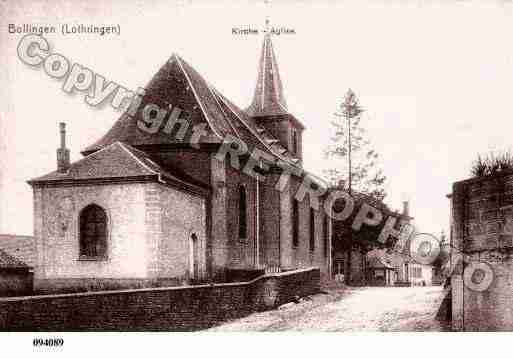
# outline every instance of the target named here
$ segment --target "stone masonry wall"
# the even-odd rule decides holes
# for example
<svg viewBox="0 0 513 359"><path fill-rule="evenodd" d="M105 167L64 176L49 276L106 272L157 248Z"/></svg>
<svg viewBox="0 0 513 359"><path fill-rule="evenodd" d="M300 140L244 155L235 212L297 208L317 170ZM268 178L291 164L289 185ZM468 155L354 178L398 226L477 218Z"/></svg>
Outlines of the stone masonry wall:
<svg viewBox="0 0 513 359"><path fill-rule="evenodd" d="M290 301L296 296L301 297L319 292L319 270L314 268L290 272L264 275L250 282L239 283L167 288L160 288L73 294L10 298L0 298L0 331L63 331L78 330L101 331L109 330L114 331L187 331L207 328L224 321L246 315L254 311L270 309Z"/></svg>
<svg viewBox="0 0 513 359"><path fill-rule="evenodd" d="M513 330L513 174L493 177L476 178L454 184L451 204L453 229L451 261L453 269L451 278L452 296L452 312L453 329L471 331L486 331ZM464 279L465 270L473 263L487 263L493 272L491 285L484 291L472 290ZM457 264L462 255L466 257L466 261L461 265Z"/></svg>
<svg viewBox="0 0 513 359"><path fill-rule="evenodd" d="M190 242L191 234L195 232L200 242L201 272L205 274L206 209L204 199L170 187L155 183L131 184L39 188L41 196L35 196L36 208L40 208L41 217L37 219L35 233L41 234L37 237L40 265L35 271L35 291L39 293L149 287L154 286L185 284L189 278ZM79 255L79 216L81 209L92 203L99 205L106 211L108 217L107 258L98 260L80 260Z"/></svg>
<svg viewBox="0 0 513 359"><path fill-rule="evenodd" d="M227 197L228 201L227 210L228 241L229 249L229 257L228 268L255 268L256 264L256 190L256 180L234 169L229 164L226 168L227 173L226 184ZM239 185L245 186L246 194L247 224L247 238L239 238Z"/></svg>
<svg viewBox="0 0 513 359"><path fill-rule="evenodd" d="M145 188L150 184L120 184L88 186L51 187L39 188L40 196L34 196L36 212L35 231L40 266L35 270L35 285L37 290L48 286L53 279L65 280L70 278L76 285L77 279L98 278L107 278L142 279L147 278L147 251L145 239ZM106 211L108 219L107 240L107 260L84 261L79 259L79 215L82 209L92 203L99 205Z"/></svg>
<svg viewBox="0 0 513 359"><path fill-rule="evenodd" d="M268 174L265 182L260 183L260 196L259 194L260 204L260 264L265 265L270 267L275 266L280 266L280 224L281 220L280 211L280 192L274 188L279 176L276 174Z"/></svg>
<svg viewBox="0 0 513 359"><path fill-rule="evenodd" d="M321 274L324 278L329 277L329 249L326 257L324 254L324 227L323 223L325 214L323 200L319 197L319 210L314 210L315 226L315 244L313 250L310 250L310 198L307 193L299 204L299 225L298 236L299 234L298 246L294 246L292 240L292 206L293 200L301 184L301 180L292 176L286 190L280 193L280 223L281 229L280 233L282 266L284 268L303 268L313 266L320 268Z"/></svg>
<svg viewBox="0 0 513 359"><path fill-rule="evenodd" d="M158 254L154 257L158 259L158 270L156 274L160 282L172 279L176 282L184 284L192 277L191 269L194 261L192 235L196 235L197 241L195 248L197 252L195 256L197 262L200 278L193 278L198 280L206 277L206 217L205 198L186 193L158 184L152 184L152 191L159 195L158 203L147 202L148 209L147 216L155 211L154 215L161 217L161 232Z"/></svg>
<svg viewBox="0 0 513 359"><path fill-rule="evenodd" d="M0 296L15 296L28 295L32 294L33 286L33 274L27 270L26 271L17 269L0 269Z"/></svg>

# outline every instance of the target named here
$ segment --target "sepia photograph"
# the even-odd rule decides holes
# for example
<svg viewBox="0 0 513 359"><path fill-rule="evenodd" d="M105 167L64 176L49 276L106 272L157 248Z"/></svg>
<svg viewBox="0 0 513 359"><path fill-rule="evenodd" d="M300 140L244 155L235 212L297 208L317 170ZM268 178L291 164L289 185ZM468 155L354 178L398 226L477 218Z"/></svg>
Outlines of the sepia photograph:
<svg viewBox="0 0 513 359"><path fill-rule="evenodd" d="M261 331L254 355L266 341L282 340L300 352L284 351L282 355L298 356L309 340L342 343L356 335L354 356L373 339L377 344L365 356L393 353L389 340L407 352L438 343L473 351L468 344L481 331L494 340L513 330L513 141L507 139L513 128L513 2L504 0L477 1L377 0L371 1L169 0L0 0L0 344L16 339L28 352L79 352L76 341L114 339L118 345L188 340L211 356L207 343L237 341L246 355ZM339 348L321 345L325 356L342 355ZM414 332L427 335L421 345Z"/></svg>

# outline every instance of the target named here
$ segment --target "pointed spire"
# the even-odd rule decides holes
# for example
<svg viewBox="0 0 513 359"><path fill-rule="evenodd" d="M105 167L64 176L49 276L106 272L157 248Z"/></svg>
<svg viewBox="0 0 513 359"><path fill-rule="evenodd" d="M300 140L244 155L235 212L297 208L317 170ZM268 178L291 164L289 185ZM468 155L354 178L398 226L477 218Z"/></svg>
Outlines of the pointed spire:
<svg viewBox="0 0 513 359"><path fill-rule="evenodd" d="M268 30L264 38L261 56L259 61L258 76L253 101L247 111L250 116L268 116L284 114L288 113L286 101L283 92L283 88L276 59L271 40L271 36Z"/></svg>

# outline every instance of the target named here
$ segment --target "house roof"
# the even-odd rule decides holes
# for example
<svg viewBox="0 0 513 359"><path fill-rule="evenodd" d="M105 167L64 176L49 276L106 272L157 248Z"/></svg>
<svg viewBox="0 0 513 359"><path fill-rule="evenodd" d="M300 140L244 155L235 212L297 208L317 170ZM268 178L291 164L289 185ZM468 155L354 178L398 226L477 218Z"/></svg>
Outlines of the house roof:
<svg viewBox="0 0 513 359"><path fill-rule="evenodd" d="M27 265L27 264L13 256L5 252L4 250L0 249L0 269L28 269L32 268Z"/></svg>
<svg viewBox="0 0 513 359"><path fill-rule="evenodd" d="M35 238L32 236L28 236L5 234L0 234L0 249L24 262L25 263L30 266L35 266L37 261L36 258L36 253Z"/></svg>
<svg viewBox="0 0 513 359"><path fill-rule="evenodd" d="M200 186L180 178L164 169L151 159L149 155L127 144L118 141L98 151L91 154L76 162L72 163L66 173L62 173L55 171L40 177L28 181L31 185L67 182L73 181L73 182L94 180L141 179L152 179L199 193L202 193L205 189Z"/></svg>
<svg viewBox="0 0 513 359"><path fill-rule="evenodd" d="M371 268L379 268L390 269L395 270L394 266L390 263L384 258L380 257L371 257L368 262L368 267Z"/></svg>
<svg viewBox="0 0 513 359"><path fill-rule="evenodd" d="M295 166L300 166L300 160L296 158L268 131L264 127L258 126L255 122L249 115L239 108L219 92L213 88L214 93L225 110L225 113L234 127L238 128L237 134L239 138L251 147L256 147L273 155L275 159L285 161Z"/></svg>
<svg viewBox="0 0 513 359"><path fill-rule="evenodd" d="M138 123L143 125L143 111L146 106L152 104L156 105L161 109L179 108L189 114L188 120L193 125L206 122L208 134L201 139L203 143L221 143L223 138L228 134L235 135L233 130L226 120L220 107L205 80L177 54L173 54L154 76L146 87L140 105L135 113L125 111L110 130L99 140L82 151L87 154L98 150L117 141L122 141L132 146L174 144L183 142L177 136L173 136L160 130L155 133L149 133L138 128Z"/></svg>
<svg viewBox="0 0 513 359"><path fill-rule="evenodd" d="M393 267L398 268L406 263L410 263L422 265L426 265L430 266L430 264L425 264L418 261L412 256L410 255L410 251L409 247L411 243L408 241L403 247L401 252L396 251L392 249L375 248L367 253L367 257L369 261L374 258L378 258L382 262L391 264Z"/></svg>

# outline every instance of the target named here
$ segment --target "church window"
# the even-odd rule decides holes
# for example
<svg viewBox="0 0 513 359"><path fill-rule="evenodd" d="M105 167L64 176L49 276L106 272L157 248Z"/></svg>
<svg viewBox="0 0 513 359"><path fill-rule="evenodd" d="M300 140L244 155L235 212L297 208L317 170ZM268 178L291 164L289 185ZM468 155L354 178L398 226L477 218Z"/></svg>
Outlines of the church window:
<svg viewBox="0 0 513 359"><path fill-rule="evenodd" d="M292 229L293 231L292 236L293 234L292 242L294 247L297 247L299 244L299 202L295 199L293 199L292 218Z"/></svg>
<svg viewBox="0 0 513 359"><path fill-rule="evenodd" d="M194 233L193 232L190 238L191 241L190 246L190 274L192 279L197 279L198 277L199 268L198 257L199 256L198 249L198 238L196 234Z"/></svg>
<svg viewBox="0 0 513 359"><path fill-rule="evenodd" d="M294 128L292 131L292 145L294 153L297 154L299 153L298 138L297 132Z"/></svg>
<svg viewBox="0 0 513 359"><path fill-rule="evenodd" d="M313 208L310 208L310 229L309 248L311 252L312 250L312 253L315 249L315 213Z"/></svg>
<svg viewBox="0 0 513 359"><path fill-rule="evenodd" d="M81 258L102 258L106 256L107 244L107 215L103 208L95 204L91 204L83 209L80 215L80 228L79 241L80 249L79 253Z"/></svg>
<svg viewBox="0 0 513 359"><path fill-rule="evenodd" d="M247 198L245 186L241 185L239 187L239 238L244 239L248 238L247 237Z"/></svg>
<svg viewBox="0 0 513 359"><path fill-rule="evenodd" d="M329 221L328 223L329 217L326 215L324 215L323 230L323 251L324 257L327 257L328 256L329 236Z"/></svg>

